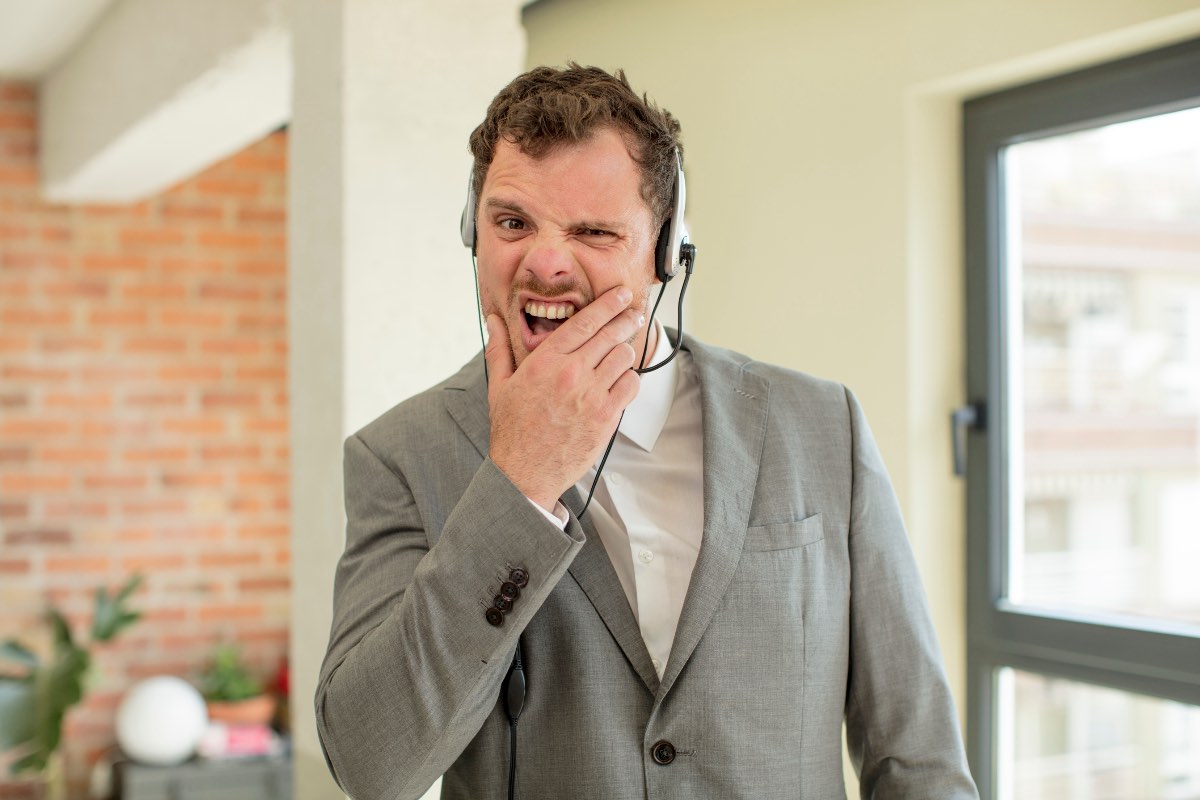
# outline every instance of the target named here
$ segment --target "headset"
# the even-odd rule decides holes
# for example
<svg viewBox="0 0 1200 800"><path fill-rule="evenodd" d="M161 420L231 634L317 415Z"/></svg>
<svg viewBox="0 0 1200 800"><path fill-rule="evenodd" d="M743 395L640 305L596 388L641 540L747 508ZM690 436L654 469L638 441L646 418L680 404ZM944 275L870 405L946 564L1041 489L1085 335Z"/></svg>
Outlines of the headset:
<svg viewBox="0 0 1200 800"><path fill-rule="evenodd" d="M677 150L675 156L676 167L672 193L672 212L662 226L656 245L655 269L658 280L664 284L676 276L682 267L690 273L690 268L695 258L695 246L689 242L689 235L684 219L686 204L686 184L680 156ZM460 221L460 234L464 246L471 249L472 255L476 255L477 237L477 210L473 174L468 177L467 197Z"/></svg>

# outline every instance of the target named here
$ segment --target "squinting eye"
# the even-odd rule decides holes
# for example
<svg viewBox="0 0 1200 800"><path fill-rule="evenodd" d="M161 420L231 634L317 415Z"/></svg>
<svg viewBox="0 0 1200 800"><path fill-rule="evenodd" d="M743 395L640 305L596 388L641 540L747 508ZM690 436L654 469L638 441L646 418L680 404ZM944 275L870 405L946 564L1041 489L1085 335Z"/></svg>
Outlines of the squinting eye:
<svg viewBox="0 0 1200 800"><path fill-rule="evenodd" d="M584 235L593 236L606 236L611 235L609 231L602 230L598 229L588 229L584 231Z"/></svg>
<svg viewBox="0 0 1200 800"><path fill-rule="evenodd" d="M524 225L523 221L515 218L507 218L500 221L500 226L506 230L519 230L523 229Z"/></svg>

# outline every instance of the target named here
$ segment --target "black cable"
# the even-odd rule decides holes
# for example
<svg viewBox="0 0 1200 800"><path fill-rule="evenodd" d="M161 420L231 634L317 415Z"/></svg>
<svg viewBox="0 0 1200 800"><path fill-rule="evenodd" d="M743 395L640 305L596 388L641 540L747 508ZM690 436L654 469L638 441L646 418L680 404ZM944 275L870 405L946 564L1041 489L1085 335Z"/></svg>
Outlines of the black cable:
<svg viewBox="0 0 1200 800"><path fill-rule="evenodd" d="M517 766L517 724L523 709L526 693L526 684L520 639L518 637L512 665L505 681L503 695L505 710L509 720L510 740L510 756L508 790L508 800L516 800Z"/></svg>

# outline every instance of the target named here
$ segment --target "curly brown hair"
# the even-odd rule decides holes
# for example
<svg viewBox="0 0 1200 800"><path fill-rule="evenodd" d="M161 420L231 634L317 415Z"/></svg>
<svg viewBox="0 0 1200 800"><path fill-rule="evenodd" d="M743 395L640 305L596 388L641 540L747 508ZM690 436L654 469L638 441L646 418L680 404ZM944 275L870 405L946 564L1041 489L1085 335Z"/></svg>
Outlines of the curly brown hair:
<svg viewBox="0 0 1200 800"><path fill-rule="evenodd" d="M647 96L638 97L620 68L613 75L600 68L571 62L563 69L540 66L517 77L493 98L483 122L470 135L470 150L474 158L472 190L477 199L500 138L515 144L525 154L538 159L559 146L586 142L599 129L614 127L626 136L634 160L642 171L641 193L659 226L670 216L677 157L682 161L681 126L669 112L656 106Z"/></svg>

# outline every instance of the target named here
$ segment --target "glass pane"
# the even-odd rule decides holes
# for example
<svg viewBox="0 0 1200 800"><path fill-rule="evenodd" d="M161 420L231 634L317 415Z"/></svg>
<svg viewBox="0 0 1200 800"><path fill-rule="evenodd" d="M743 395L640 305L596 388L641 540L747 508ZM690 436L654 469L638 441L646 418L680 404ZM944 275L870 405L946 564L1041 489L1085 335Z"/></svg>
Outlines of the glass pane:
<svg viewBox="0 0 1200 800"><path fill-rule="evenodd" d="M1008 596L1024 605L1088 612L1109 612L1200 625L1200 584L1194 568L1200 561L1200 109L1191 109L1011 146L1004 153L1008 264L1010 424Z"/></svg>
<svg viewBox="0 0 1200 800"><path fill-rule="evenodd" d="M1003 800L1191 800L1200 797L1200 708L1010 669L998 673L998 735L997 772L1001 781L997 796Z"/></svg>

